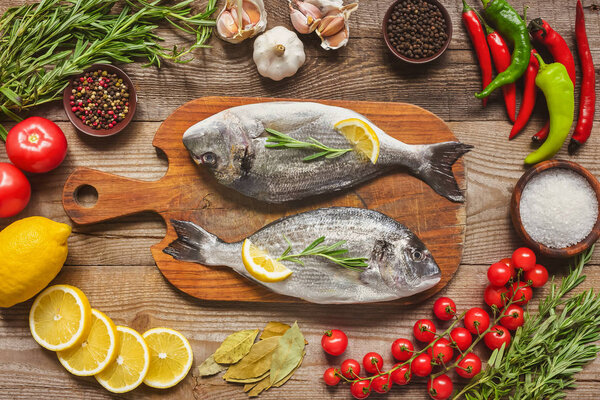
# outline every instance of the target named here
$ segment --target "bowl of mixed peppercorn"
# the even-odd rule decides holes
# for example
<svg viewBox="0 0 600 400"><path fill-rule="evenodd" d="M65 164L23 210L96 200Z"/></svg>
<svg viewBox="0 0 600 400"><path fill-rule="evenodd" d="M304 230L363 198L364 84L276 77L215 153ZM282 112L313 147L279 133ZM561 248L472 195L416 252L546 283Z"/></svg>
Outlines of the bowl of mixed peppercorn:
<svg viewBox="0 0 600 400"><path fill-rule="evenodd" d="M63 104L68 117L78 130L92 136L110 136L116 134L125 128L132 119L136 109L137 98L134 86L129 77L120 69L114 66L105 64L96 64L80 75L73 77L64 92Z"/></svg>
<svg viewBox="0 0 600 400"><path fill-rule="evenodd" d="M446 50L450 42L452 34L452 25L449 14L442 4L435 0L396 0L391 5L384 16L383 25L383 34L385 42L392 53L398 58L408 63L421 64L435 60Z"/></svg>

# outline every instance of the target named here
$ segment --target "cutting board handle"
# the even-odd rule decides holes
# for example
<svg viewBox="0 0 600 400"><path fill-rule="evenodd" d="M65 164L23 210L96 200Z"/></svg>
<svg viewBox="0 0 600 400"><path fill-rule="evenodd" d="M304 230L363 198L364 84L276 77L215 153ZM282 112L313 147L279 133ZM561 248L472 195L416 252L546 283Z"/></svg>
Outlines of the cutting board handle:
<svg viewBox="0 0 600 400"><path fill-rule="evenodd" d="M156 211L164 200L160 194L160 188L157 184L161 181L153 182L143 181L121 177L87 168L77 168L68 178L63 189L63 206L68 216L77 224L90 224L140 212L151 210ZM85 206L79 198L83 188L87 188L89 192L94 192L89 187L95 189L97 196L97 202L90 206Z"/></svg>

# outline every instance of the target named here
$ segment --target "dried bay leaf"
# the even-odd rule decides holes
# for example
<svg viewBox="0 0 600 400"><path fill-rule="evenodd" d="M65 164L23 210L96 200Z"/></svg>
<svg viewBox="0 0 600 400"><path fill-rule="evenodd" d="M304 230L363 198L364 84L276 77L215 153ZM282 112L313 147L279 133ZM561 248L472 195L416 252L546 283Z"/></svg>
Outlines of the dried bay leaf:
<svg viewBox="0 0 600 400"><path fill-rule="evenodd" d="M202 362L198 368L199 376L205 377L214 375L222 371L227 369L227 366L222 365L215 362L214 358L214 354L209 357L203 362Z"/></svg>
<svg viewBox="0 0 600 400"><path fill-rule="evenodd" d="M271 337L253 344L248 354L241 359L238 363L230 367L224 377L224 379L229 380L229 378L238 379L247 379L257 377L269 372L270 371L273 354L279 344L280 337Z"/></svg>
<svg viewBox="0 0 600 400"><path fill-rule="evenodd" d="M244 330L233 333L226 338L221 345L215 352L213 356L216 362L222 364L232 364L237 362L243 358L250 350L258 334L259 329L255 329L253 330Z"/></svg>
<svg viewBox="0 0 600 400"><path fill-rule="evenodd" d="M272 385L272 387L280 387L288 381L300 367L306 354L306 351L303 351L302 356L297 366L285 377L279 381Z"/></svg>
<svg viewBox="0 0 600 400"><path fill-rule="evenodd" d="M228 382L233 383L238 383L249 384L256 383L269 376L269 371L260 376L245 379L227 378L222 378L224 379Z"/></svg>
<svg viewBox="0 0 600 400"><path fill-rule="evenodd" d="M249 398L250 397L256 397L261 393L269 388L270 388L270 377L268 376L262 380L255 385L248 393Z"/></svg>
<svg viewBox="0 0 600 400"><path fill-rule="evenodd" d="M303 355L305 344L305 340L296 322L295 322L293 326L282 335L279 339L279 343L273 355L271 364L270 375L270 384L274 384L287 377L288 374L293 371L300 361Z"/></svg>
<svg viewBox="0 0 600 400"><path fill-rule="evenodd" d="M290 325L275 321L270 321L265 327L260 337L261 340L276 336L282 336L289 328L290 330Z"/></svg>

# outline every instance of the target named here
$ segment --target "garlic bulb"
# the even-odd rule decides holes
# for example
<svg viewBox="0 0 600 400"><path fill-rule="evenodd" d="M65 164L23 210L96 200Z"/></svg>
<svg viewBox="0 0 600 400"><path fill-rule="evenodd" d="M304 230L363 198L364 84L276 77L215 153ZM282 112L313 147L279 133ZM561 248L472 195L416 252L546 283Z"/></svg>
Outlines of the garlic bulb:
<svg viewBox="0 0 600 400"><path fill-rule="evenodd" d="M254 36L265 30L267 23L267 14L265 10L263 0L226 0L226 4L218 16L216 20L217 33L220 38L228 42L235 43L239 43L246 39Z"/></svg>
<svg viewBox="0 0 600 400"><path fill-rule="evenodd" d="M253 59L256 64L258 71L261 75L277 81L287 77L293 76L304 63L305 59L304 47L302 42L295 33L281 26L278 26L273 28L256 38L254 45Z"/></svg>

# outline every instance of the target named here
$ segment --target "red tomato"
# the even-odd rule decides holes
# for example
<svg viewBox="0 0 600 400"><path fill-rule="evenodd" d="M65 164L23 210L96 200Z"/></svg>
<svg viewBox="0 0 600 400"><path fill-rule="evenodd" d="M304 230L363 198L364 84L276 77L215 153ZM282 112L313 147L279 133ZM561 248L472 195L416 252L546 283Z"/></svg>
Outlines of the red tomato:
<svg viewBox="0 0 600 400"><path fill-rule="evenodd" d="M481 359L477 355L473 353L468 353L461 358L457 366L456 371L459 376L470 379L476 375L481 371L482 365Z"/></svg>
<svg viewBox="0 0 600 400"><path fill-rule="evenodd" d="M490 307L495 306L500 309L503 307L508 299L508 294L509 290L504 286L496 287L492 285L488 285L484 292L484 300L486 304Z"/></svg>
<svg viewBox="0 0 600 400"><path fill-rule="evenodd" d="M373 379L371 383L371 389L378 393L387 393L391 388L393 384L390 375L386 374L387 375L382 375Z"/></svg>
<svg viewBox="0 0 600 400"><path fill-rule="evenodd" d="M412 361L411 366L411 371L416 375L422 377L428 376L432 370L432 361L431 357L427 354L424 353L419 355Z"/></svg>
<svg viewBox="0 0 600 400"><path fill-rule="evenodd" d="M340 355L347 349L348 339L346 335L343 331L336 329L326 331L322 337L321 344L324 351L329 354L335 356Z"/></svg>
<svg viewBox="0 0 600 400"><path fill-rule="evenodd" d="M464 352L471 346L472 342L472 336L470 332L466 329L461 327L454 327L450 333L450 336L454 345L459 349Z"/></svg>
<svg viewBox="0 0 600 400"><path fill-rule="evenodd" d="M494 286L498 287L506 285L514 274L514 269L512 266L512 261L508 266L505 262L501 261L491 265L488 269L487 274L488 279L490 283Z"/></svg>
<svg viewBox="0 0 600 400"><path fill-rule="evenodd" d="M441 320L447 321L452 319L456 313L456 306L453 300L447 297L439 297L435 302L433 307L433 311L436 317Z"/></svg>
<svg viewBox="0 0 600 400"><path fill-rule="evenodd" d="M348 359L343 361L341 365L340 371L344 377L348 378L353 380L358 378L361 370L360 363L356 360L352 359Z"/></svg>
<svg viewBox="0 0 600 400"><path fill-rule="evenodd" d="M547 283L548 279L548 271L542 265L536 264L533 268L525 272L524 278L526 282L530 283L532 287L542 287Z"/></svg>
<svg viewBox="0 0 600 400"><path fill-rule="evenodd" d="M416 322L413 328L413 332L415 339L421 342L429 342L435 338L436 328L434 324L431 320L425 319L421 319Z"/></svg>
<svg viewBox="0 0 600 400"><path fill-rule="evenodd" d="M353 382L351 385L351 394L357 399L363 399L367 398L370 394L370 381L368 380L358 380L360 381Z"/></svg>
<svg viewBox="0 0 600 400"><path fill-rule="evenodd" d="M519 306L514 304L509 305L503 312L503 316L500 320L501 325L505 327L510 330L516 330L518 327L523 325L524 321L524 313L523 309Z"/></svg>
<svg viewBox="0 0 600 400"><path fill-rule="evenodd" d="M338 384L339 383L341 379L339 375L339 372L334 368L327 368L324 373L323 378L326 384L330 386L334 386Z"/></svg>
<svg viewBox="0 0 600 400"><path fill-rule="evenodd" d="M432 359L435 364L446 364L452 359L453 355L453 350L450 341L444 338L438 338L432 346L427 349L427 353Z"/></svg>
<svg viewBox="0 0 600 400"><path fill-rule="evenodd" d="M369 352L364 356L363 361L363 365L365 369L368 373L374 374L382 372L383 362L382 356L375 352Z"/></svg>
<svg viewBox="0 0 600 400"><path fill-rule="evenodd" d="M464 322L466 329L473 334L478 335L476 334L482 333L489 327L490 323L490 318L486 311L480 308L474 307L467 311L464 318Z"/></svg>
<svg viewBox="0 0 600 400"><path fill-rule="evenodd" d="M11 217L21 212L27 205L30 199L31 193L31 188L29 182L24 174L17 168L13 165L8 163L0 163L0 218L4 218Z"/></svg>
<svg viewBox="0 0 600 400"><path fill-rule="evenodd" d="M403 365L397 369L392 372L390 376L393 382L399 385L405 385L409 383L411 378L410 366L408 365ZM398 366L400 364L396 364L395 363L394 368Z"/></svg>
<svg viewBox="0 0 600 400"><path fill-rule="evenodd" d="M533 251L525 247L521 247L514 251L512 255L512 261L515 268L519 268L526 272L530 269L534 267L536 263L536 257Z"/></svg>
<svg viewBox="0 0 600 400"><path fill-rule="evenodd" d="M513 304L521 305L525 305L531 300L533 293L532 289L526 283L522 282L514 282L511 286L509 293L509 299L512 298L513 300Z"/></svg>
<svg viewBox="0 0 600 400"><path fill-rule="evenodd" d="M511 338L509 331L504 327L500 325L494 325L491 329L484 337L484 341L486 345L489 349L494 350L500 348L504 344L506 344L505 349L509 346Z"/></svg>
<svg viewBox="0 0 600 400"><path fill-rule="evenodd" d="M17 167L28 172L41 173L47 172L59 166L64 159L67 153L67 141L65 136L61 129L53 122L44 118L38 117L31 117L22 121L13 127L8 133L6 141L6 151L9 158Z"/></svg>
<svg viewBox="0 0 600 400"><path fill-rule="evenodd" d="M437 400L443 400L448 399L451 395L453 391L453 384L450 378L445 374L433 379L428 379L427 389L431 398Z"/></svg>
<svg viewBox="0 0 600 400"><path fill-rule="evenodd" d="M401 361L406 361L412 357L414 351L414 347L411 341L403 338L399 338L392 343L391 350L393 356L396 360Z"/></svg>

